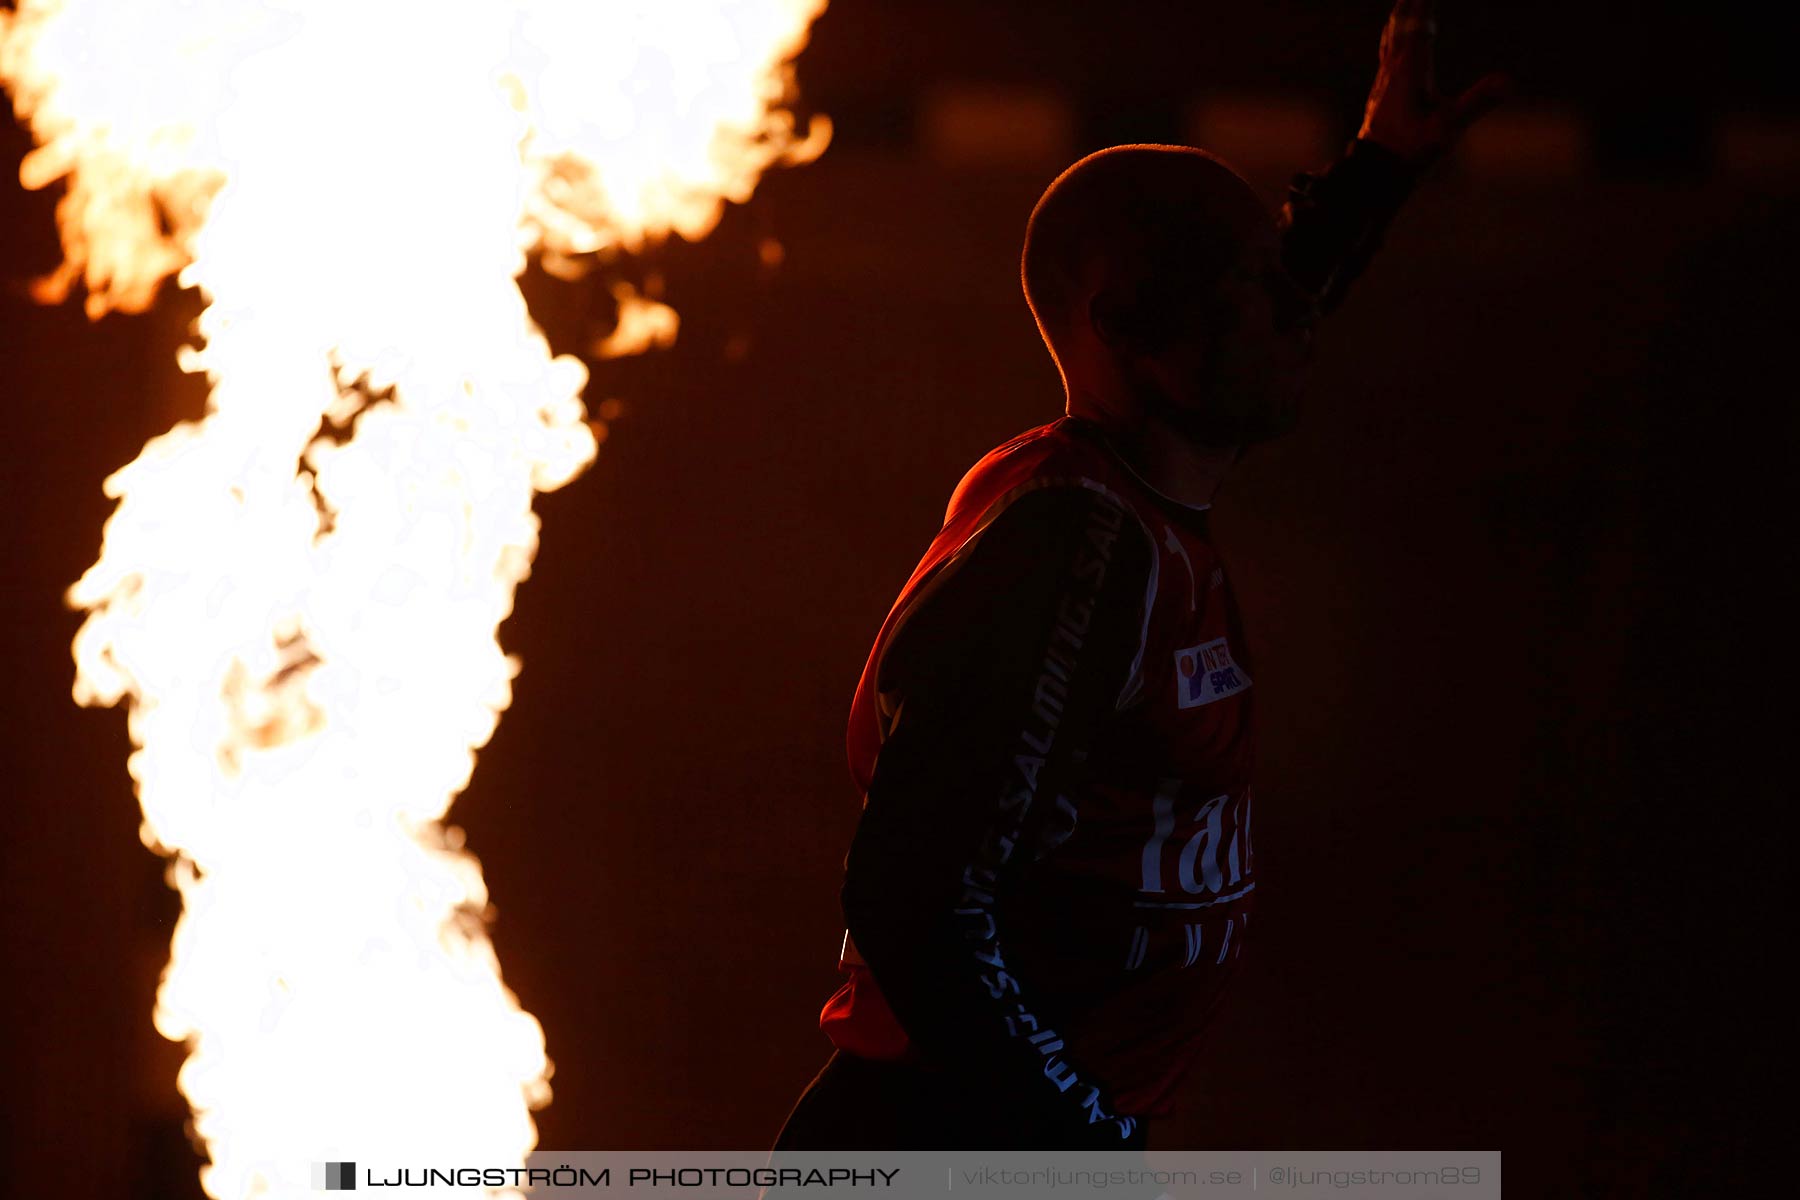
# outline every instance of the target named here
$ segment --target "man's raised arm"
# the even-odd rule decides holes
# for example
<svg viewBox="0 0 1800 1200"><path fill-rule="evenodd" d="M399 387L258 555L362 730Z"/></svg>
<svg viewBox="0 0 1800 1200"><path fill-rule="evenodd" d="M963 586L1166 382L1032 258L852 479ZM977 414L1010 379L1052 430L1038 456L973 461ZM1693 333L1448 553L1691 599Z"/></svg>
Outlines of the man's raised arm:
<svg viewBox="0 0 1800 1200"><path fill-rule="evenodd" d="M1417 179L1474 121L1497 104L1511 87L1503 73L1489 74L1455 97L1437 92L1434 67L1436 0L1398 0L1385 26L1381 40L1380 63L1358 135L1343 157L1322 173L1297 174L1279 218L1283 236L1283 263L1291 277L1314 297L1322 313L1338 305L1351 281L1363 270Z"/></svg>

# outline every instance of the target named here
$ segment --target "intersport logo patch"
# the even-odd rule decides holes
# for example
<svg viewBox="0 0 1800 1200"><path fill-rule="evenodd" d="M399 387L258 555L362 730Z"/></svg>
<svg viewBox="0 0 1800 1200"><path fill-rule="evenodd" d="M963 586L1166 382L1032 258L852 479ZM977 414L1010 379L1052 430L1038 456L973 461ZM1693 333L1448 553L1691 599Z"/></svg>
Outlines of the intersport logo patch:
<svg viewBox="0 0 1800 1200"><path fill-rule="evenodd" d="M1234 662L1226 638L1219 638L1176 652L1178 703L1184 709L1204 705L1249 689L1252 681L1244 670Z"/></svg>

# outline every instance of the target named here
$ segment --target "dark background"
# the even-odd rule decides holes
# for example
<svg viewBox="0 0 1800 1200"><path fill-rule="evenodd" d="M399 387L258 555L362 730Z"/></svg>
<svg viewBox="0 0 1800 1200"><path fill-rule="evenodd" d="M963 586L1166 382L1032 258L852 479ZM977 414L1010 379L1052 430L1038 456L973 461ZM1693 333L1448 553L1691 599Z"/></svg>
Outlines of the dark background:
<svg viewBox="0 0 1800 1200"><path fill-rule="evenodd" d="M1532 4L1446 5L1443 74L1452 86L1495 64L1520 79L1512 121L1432 175L1330 327L1302 431L1249 456L1214 512L1260 659L1262 934L1162 1148L1501 1148L1520 1195L1709 1195L1751 1177L1752 1099L1773 1086L1774 939L1763 926L1785 863L1777 820L1788 808L1795 504L1791 278L1800 261L1793 73L1779 66L1786 35L1675 5ZM505 979L547 1029L557 1099L538 1118L544 1147L603 1149L763 1146L827 1051L814 1014L836 983L838 872L859 805L843 765L842 726L868 643L963 470L989 446L1058 414L1061 390L1017 290L1017 250L1030 204L1060 166L1104 143L1192 137L1197 103L1237 98L1254 151L1257 111L1322 116L1325 154L1349 134L1373 69L1381 2L1067 5L836 0L800 61L805 102L837 120L837 144L813 167L774 175L702 245L670 245L631 269L660 272L684 326L672 351L599 366L587 396L626 404L591 472L542 502L544 545L502 641L526 663L514 703L455 810L490 881ZM167 292L152 314L86 323L76 306L33 307L22 284L58 259L49 196L0 187L4 272L6 742L1 1193L198 1196L171 1046L148 1019L178 904L137 837L123 714L76 708L62 591L94 557L108 508L99 481L202 399L172 361L194 299ZM532 273L526 288L558 348L580 353L611 319L602 280L563 284ZM1289 170L1277 138L1242 166L1274 199ZM15 165L29 141L9 128L0 158ZM779 270L758 264L766 237L786 247Z"/></svg>

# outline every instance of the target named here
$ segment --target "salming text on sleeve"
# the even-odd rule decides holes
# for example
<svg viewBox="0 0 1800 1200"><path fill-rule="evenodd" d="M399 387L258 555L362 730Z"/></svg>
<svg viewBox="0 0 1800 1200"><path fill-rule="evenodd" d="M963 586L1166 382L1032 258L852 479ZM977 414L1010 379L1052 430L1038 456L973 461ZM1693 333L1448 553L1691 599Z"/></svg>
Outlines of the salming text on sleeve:
<svg viewBox="0 0 1800 1200"><path fill-rule="evenodd" d="M894 636L881 689L892 711L847 861L842 897L850 936L900 1023L923 1056L947 1065L1012 1109L1020 1128L1041 1132L1045 1145L1126 1145L1139 1121L1117 1111L1102 1081L1074 1058L1059 1030L1055 997L1039 995L1008 955L1008 892L1019 875L1072 828L1080 772L1097 722L1116 709L1140 650L1151 554L1147 536L1116 497L1074 481L1047 483L1008 500L912 606Z"/></svg>

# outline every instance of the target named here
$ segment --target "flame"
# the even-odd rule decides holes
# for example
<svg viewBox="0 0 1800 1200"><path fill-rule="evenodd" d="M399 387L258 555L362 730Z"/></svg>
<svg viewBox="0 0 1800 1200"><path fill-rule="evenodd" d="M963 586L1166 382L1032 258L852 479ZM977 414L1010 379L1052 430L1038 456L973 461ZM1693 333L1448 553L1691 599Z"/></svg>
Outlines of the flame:
<svg viewBox="0 0 1800 1200"><path fill-rule="evenodd" d="M78 702L127 705L144 842L166 856L184 907L157 999L156 1027L191 1050L178 1079L210 1158L201 1181L214 1198L310 1193L310 1160L455 1151L457 1162L517 1166L536 1141L529 1111L549 1101L544 1032L500 980L480 868L444 817L509 702L518 666L496 639L538 545L533 496L569 482L592 460L603 425L584 412L582 363L552 354L515 285L530 253L567 276L673 235L702 238L768 167L814 158L830 136L822 118L802 130L790 112L791 66L825 0L456 0L182 0L25 0L0 18L0 74L39 144L21 166L27 188L59 182L64 265L38 287L48 301L82 290L89 315L145 309L167 277L201 292L207 305L178 361L211 382L206 416L171 428L104 483L116 503L99 558L68 594L88 615L74 643ZM621 325L603 353L630 353L674 338L674 310L620 286Z"/></svg>

